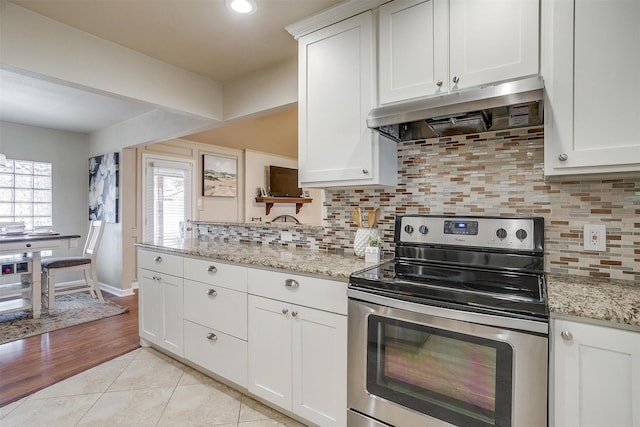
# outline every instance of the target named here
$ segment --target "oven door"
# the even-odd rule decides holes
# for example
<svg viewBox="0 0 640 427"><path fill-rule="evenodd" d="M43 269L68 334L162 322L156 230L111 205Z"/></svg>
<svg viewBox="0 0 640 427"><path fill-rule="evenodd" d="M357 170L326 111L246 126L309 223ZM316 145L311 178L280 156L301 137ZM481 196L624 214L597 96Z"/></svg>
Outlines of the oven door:
<svg viewBox="0 0 640 427"><path fill-rule="evenodd" d="M352 297L362 292L350 292L349 309L349 348L348 406L351 410L393 426L490 426L537 427L547 425L547 382L548 338L546 334L519 331L480 323L487 315L468 312L469 321L459 320L460 311L411 303L364 293L357 300ZM509 324L509 318L501 318L501 322ZM449 311L452 315L456 320L447 317Z"/></svg>

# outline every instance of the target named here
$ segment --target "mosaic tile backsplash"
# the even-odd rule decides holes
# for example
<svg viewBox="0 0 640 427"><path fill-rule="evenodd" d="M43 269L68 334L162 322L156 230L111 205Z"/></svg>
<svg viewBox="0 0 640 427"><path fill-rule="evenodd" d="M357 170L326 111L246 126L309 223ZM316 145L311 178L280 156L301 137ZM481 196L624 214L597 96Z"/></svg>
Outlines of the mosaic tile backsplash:
<svg viewBox="0 0 640 427"><path fill-rule="evenodd" d="M398 188L355 188L326 190L324 232L292 227L293 246L332 251L352 251L354 236L357 228L352 219L352 211L359 206L365 212L381 207L380 234L384 242L383 251L393 252L394 217L400 214L443 214L511 216L541 216L545 218L545 259L547 272L627 280L640 284L640 178L588 180L569 178L563 181L545 182L543 174L543 126L508 131L490 132L446 138L439 138L398 144ZM583 227L585 223L607 225L607 252L587 252L582 249ZM250 232L239 230L217 238L261 241L265 244L284 244L279 240L280 230L257 229Z"/></svg>

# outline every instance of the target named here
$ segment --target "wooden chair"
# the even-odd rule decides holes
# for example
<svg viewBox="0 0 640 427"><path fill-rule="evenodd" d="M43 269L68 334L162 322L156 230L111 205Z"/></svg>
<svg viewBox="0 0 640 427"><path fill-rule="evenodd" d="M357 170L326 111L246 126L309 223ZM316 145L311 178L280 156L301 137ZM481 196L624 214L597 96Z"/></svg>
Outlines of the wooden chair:
<svg viewBox="0 0 640 427"><path fill-rule="evenodd" d="M100 241L104 230L103 221L93 220L90 225L82 256L44 258L41 262L42 270L42 289L47 295L43 299L46 303L50 312L55 309L55 295L63 295L78 292L89 291L92 297L104 302L97 277L96 264L96 257ZM58 272L71 271L78 271L81 270L84 272L85 284L77 284L63 285L55 283L55 276Z"/></svg>

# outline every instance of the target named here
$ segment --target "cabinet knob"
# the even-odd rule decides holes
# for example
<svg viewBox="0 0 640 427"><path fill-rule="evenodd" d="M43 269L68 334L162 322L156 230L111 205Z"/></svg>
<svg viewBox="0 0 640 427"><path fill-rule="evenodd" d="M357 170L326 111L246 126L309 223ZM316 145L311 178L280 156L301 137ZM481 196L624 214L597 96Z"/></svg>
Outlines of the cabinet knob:
<svg viewBox="0 0 640 427"><path fill-rule="evenodd" d="M286 287L293 288L298 288L300 283L293 279L286 279L285 284Z"/></svg>
<svg viewBox="0 0 640 427"><path fill-rule="evenodd" d="M207 291L207 295L210 296L215 296L213 297L217 296L217 292L213 289L208 289Z"/></svg>
<svg viewBox="0 0 640 427"><path fill-rule="evenodd" d="M564 330L566 331L562 331L560 335L561 335L561 338L565 341L569 341L573 339L571 332Z"/></svg>
<svg viewBox="0 0 640 427"><path fill-rule="evenodd" d="M454 84L458 84L459 82L459 78L458 76L454 76L452 80Z"/></svg>
<svg viewBox="0 0 640 427"><path fill-rule="evenodd" d="M26 246L28 248L30 248L32 245L29 243L27 243Z"/></svg>
<svg viewBox="0 0 640 427"><path fill-rule="evenodd" d="M213 265L210 265L207 269L207 271L211 273L215 273L217 272L217 268Z"/></svg>
<svg viewBox="0 0 640 427"><path fill-rule="evenodd" d="M443 82L444 81L441 80L437 81L436 85L439 87L442 87L443 83Z"/></svg>
<svg viewBox="0 0 640 427"><path fill-rule="evenodd" d="M283 309L282 310L282 314L286 315L287 314L289 310L285 308Z"/></svg>
<svg viewBox="0 0 640 427"><path fill-rule="evenodd" d="M564 153L563 153L561 154L560 154L558 158L559 158L560 161L566 161L568 159L568 155Z"/></svg>
<svg viewBox="0 0 640 427"><path fill-rule="evenodd" d="M368 169L362 169L362 173L366 175L369 173Z"/></svg>
<svg viewBox="0 0 640 427"><path fill-rule="evenodd" d="M158 256L157 255L154 259L154 262L158 263L162 262L162 257Z"/></svg>
<svg viewBox="0 0 640 427"><path fill-rule="evenodd" d="M296 317L298 316L298 312L297 311L293 311L292 313L292 317Z"/></svg>
<svg viewBox="0 0 640 427"><path fill-rule="evenodd" d="M218 338L217 337L214 333L210 332L206 335L206 338L211 341L217 341Z"/></svg>

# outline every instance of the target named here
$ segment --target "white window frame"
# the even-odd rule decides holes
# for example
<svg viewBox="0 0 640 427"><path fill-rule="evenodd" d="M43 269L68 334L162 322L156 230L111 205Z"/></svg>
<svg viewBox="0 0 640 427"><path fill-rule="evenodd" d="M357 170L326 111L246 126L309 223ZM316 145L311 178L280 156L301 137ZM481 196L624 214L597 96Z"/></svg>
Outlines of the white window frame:
<svg viewBox="0 0 640 427"><path fill-rule="evenodd" d="M194 190L197 184L196 180L195 165L195 161L191 159L163 156L154 154L142 153L142 199L141 212L142 238L144 242L153 241L153 236L147 236L147 225L146 221L147 215L147 169L150 165L187 170L187 184L185 188L185 197L188 197L187 206L186 219L194 219L193 215L196 213L196 197L194 197Z"/></svg>

